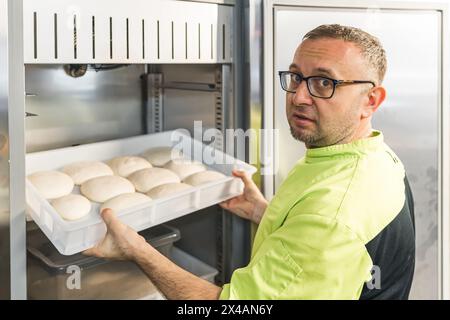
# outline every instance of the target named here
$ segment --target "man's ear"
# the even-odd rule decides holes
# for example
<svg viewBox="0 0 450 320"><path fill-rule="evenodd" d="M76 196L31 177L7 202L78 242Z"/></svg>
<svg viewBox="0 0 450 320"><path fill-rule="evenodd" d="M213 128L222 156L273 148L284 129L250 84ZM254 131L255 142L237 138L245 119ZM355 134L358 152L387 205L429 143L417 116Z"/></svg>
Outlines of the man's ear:
<svg viewBox="0 0 450 320"><path fill-rule="evenodd" d="M367 118L373 115L373 114L378 108L385 99L386 97L386 92L385 88L381 86L378 86L373 88L367 93L367 97L365 100L366 102L363 108L362 117L363 118Z"/></svg>

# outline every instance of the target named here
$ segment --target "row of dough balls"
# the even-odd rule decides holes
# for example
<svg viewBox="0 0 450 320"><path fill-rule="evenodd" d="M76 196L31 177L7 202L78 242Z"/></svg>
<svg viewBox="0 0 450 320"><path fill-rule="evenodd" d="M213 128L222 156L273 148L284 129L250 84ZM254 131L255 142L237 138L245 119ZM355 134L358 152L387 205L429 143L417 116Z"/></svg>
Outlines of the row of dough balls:
<svg viewBox="0 0 450 320"><path fill-rule="evenodd" d="M118 211L177 193L202 184L224 178L225 176L219 172L207 170L203 164L180 158L182 154L174 149L164 147L150 149L140 157L133 156L127 157L117 157L105 163L97 161L84 161L71 164L63 168L63 172L55 171L41 171L27 177L45 199L50 200L56 211L66 220L76 220L82 218L90 212L91 206L90 200L103 204L101 210L108 208ZM80 186L80 191L84 196L71 193L75 184ZM155 166L164 166L163 168Z"/></svg>

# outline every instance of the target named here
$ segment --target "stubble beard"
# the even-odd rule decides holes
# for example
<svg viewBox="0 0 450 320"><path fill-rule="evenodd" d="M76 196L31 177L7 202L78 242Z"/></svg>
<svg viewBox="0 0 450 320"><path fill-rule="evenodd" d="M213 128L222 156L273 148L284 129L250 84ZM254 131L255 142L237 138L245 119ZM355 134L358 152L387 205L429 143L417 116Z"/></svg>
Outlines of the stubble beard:
<svg viewBox="0 0 450 320"><path fill-rule="evenodd" d="M315 148L324 147L337 144L344 143L348 137L352 136L352 134L356 129L355 124L351 122L347 121L341 121L343 122L333 124L333 126L327 129L327 132L323 132L318 123L316 129L309 131L305 129L301 130L295 129L289 122L290 130L291 134L293 138L304 143L307 148ZM352 116L351 112L354 110L351 110L348 115L350 117ZM346 116L344 119L348 119Z"/></svg>
<svg viewBox="0 0 450 320"><path fill-rule="evenodd" d="M293 138L304 143L305 143L306 146L315 145L316 145L318 140L320 140L320 135L317 133L309 133L305 131L307 130L302 130L302 131L294 129L293 125L289 125L290 127L290 131Z"/></svg>

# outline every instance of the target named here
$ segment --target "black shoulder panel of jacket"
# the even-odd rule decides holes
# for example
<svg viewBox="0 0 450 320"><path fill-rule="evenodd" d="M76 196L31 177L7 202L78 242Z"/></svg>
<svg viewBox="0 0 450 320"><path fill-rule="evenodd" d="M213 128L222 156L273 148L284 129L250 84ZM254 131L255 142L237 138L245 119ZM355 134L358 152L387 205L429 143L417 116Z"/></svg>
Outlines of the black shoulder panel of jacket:
<svg viewBox="0 0 450 320"><path fill-rule="evenodd" d="M361 294L360 299L364 300L369 299L408 299L414 273L415 259L415 231L414 208L413 197L409 183L405 175L404 181L405 185L405 202L403 208L392 222L388 225L374 238L366 244L366 248L373 262L374 266L372 270L372 280L365 284Z"/></svg>

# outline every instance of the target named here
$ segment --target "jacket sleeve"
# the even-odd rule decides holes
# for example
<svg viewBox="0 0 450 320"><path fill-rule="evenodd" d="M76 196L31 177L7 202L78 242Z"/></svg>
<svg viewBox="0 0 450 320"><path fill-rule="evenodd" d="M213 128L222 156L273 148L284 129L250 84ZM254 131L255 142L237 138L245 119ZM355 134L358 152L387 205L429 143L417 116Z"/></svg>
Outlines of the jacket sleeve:
<svg viewBox="0 0 450 320"><path fill-rule="evenodd" d="M282 226L266 238L252 258L248 266L236 270L233 274L229 284L224 285L219 299L359 299L364 283L371 279L372 262L363 242L346 226L340 223L335 219L314 214L306 214L302 213L288 217Z"/></svg>

